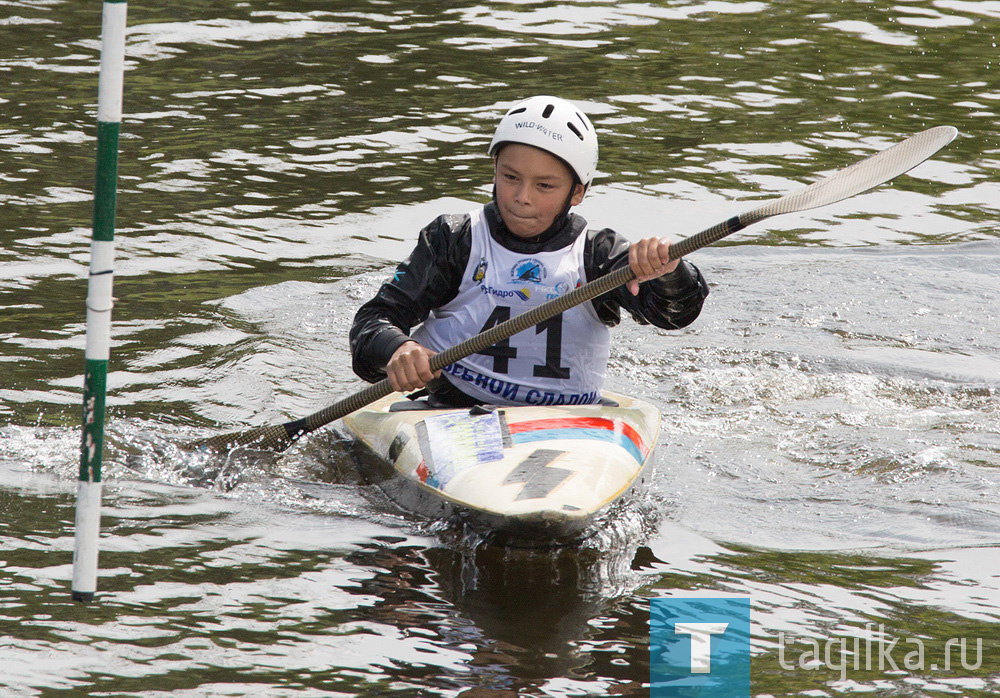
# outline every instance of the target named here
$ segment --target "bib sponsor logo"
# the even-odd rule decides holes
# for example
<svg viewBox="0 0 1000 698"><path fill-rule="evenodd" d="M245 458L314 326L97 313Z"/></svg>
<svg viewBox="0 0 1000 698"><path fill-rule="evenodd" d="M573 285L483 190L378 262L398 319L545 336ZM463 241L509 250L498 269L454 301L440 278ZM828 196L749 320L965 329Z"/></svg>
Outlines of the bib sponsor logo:
<svg viewBox="0 0 1000 698"><path fill-rule="evenodd" d="M547 270L542 262L535 258L525 258L516 262L511 269L510 275L511 281L520 282L526 282L540 284L544 281L548 274Z"/></svg>
<svg viewBox="0 0 1000 698"><path fill-rule="evenodd" d="M533 292L532 288L525 286L520 288L506 289L499 289L480 282L479 288L483 294L490 295L500 299L512 299L516 297L522 301L527 302L532 298ZM552 300L566 293L569 289L569 285L563 282L561 282L554 287L549 287L543 286L534 290L540 294L539 298L544 297L544 300Z"/></svg>
<svg viewBox="0 0 1000 698"><path fill-rule="evenodd" d="M488 263L484 257L482 257L476 267L473 274L472 280L477 283L481 284L485 278L488 267Z"/></svg>
<svg viewBox="0 0 1000 698"><path fill-rule="evenodd" d="M518 298L524 301L531 299L531 290L526 287L519 289L500 289L484 284L480 284L479 289L483 294L492 296L499 299L509 299ZM549 298L553 297L550 293Z"/></svg>

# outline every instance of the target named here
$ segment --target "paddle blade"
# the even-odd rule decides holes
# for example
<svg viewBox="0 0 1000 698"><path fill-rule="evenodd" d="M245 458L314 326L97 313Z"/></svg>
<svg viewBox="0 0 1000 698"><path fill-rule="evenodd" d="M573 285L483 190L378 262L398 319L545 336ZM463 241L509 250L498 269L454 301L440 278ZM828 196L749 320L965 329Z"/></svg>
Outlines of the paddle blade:
<svg viewBox="0 0 1000 698"><path fill-rule="evenodd" d="M886 182L908 171L923 162L954 139L958 132L953 126L938 126L916 134L899 143L840 170L796 192L786 195L751 212L755 220L781 214L806 210L831 204L860 194ZM753 221L747 220L741 214L740 219L745 225Z"/></svg>
<svg viewBox="0 0 1000 698"><path fill-rule="evenodd" d="M836 203L869 190L894 178L917 166L953 140L959 132L953 126L938 126L916 134L899 143L833 173L801 189L766 203L752 210L734 217L682 240L671 246L670 258L676 259L716 242L733 233L772 216L801 211Z"/></svg>

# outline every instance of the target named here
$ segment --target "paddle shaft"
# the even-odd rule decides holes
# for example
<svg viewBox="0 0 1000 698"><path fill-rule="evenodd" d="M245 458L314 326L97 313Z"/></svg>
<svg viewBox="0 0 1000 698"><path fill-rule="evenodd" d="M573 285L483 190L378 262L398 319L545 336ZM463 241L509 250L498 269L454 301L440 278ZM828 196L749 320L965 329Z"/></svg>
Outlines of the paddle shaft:
<svg viewBox="0 0 1000 698"><path fill-rule="evenodd" d="M773 216L828 205L862 193L911 169L928 158L953 139L958 132L951 126L939 126L924 131L838 171L800 190L770 201L748 212L736 216L671 245L669 255L671 260L676 260L753 224ZM484 350L518 333L578 305L604 294L634 279L635 275L631 267L625 266L497 325L430 358L430 369L437 371L466 357ZM243 432L216 436L197 442L192 446L223 451L239 446L278 451L284 450L298 438L394 392L387 377L304 418L277 425L260 427Z"/></svg>

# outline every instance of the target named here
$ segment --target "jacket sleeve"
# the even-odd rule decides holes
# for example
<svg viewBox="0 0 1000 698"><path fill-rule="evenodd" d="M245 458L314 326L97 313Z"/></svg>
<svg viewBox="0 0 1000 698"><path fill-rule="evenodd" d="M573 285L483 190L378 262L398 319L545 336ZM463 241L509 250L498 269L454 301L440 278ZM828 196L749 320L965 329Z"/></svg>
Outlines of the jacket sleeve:
<svg viewBox="0 0 1000 698"><path fill-rule="evenodd" d="M593 304L602 322L610 327L620 323L620 309L624 308L639 324L650 324L665 329L678 329L688 326L698 317L709 289L699 270L687 260L682 260L675 271L652 280L640 284L639 293L636 297L623 285L593 300ZM628 264L629 240L611 230L604 229L599 231L589 231L585 254L585 264L588 281L598 278Z"/></svg>
<svg viewBox="0 0 1000 698"><path fill-rule="evenodd" d="M411 330L427 318L431 310L445 304L454 298L467 262L471 243L469 232L469 216L440 216L420 232L416 246L410 255L396 267L392 277L381 286L375 296L360 307L355 316L350 333L353 369L358 376L371 383L385 378L385 367L395 350L408 340Z"/></svg>

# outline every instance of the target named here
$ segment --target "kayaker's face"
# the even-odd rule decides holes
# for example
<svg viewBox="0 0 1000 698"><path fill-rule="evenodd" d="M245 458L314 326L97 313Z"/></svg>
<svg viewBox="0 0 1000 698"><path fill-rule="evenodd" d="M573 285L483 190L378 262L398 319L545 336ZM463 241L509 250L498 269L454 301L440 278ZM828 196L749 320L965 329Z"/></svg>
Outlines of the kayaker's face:
<svg viewBox="0 0 1000 698"><path fill-rule="evenodd" d="M508 229L516 236L522 238L530 238L545 232L561 212L572 192L571 205L578 205L584 196L584 186L575 182L573 175L563 162L549 153L534 147L517 143L512 143L502 148L496 158L494 183L496 187L496 198L500 213Z"/></svg>

